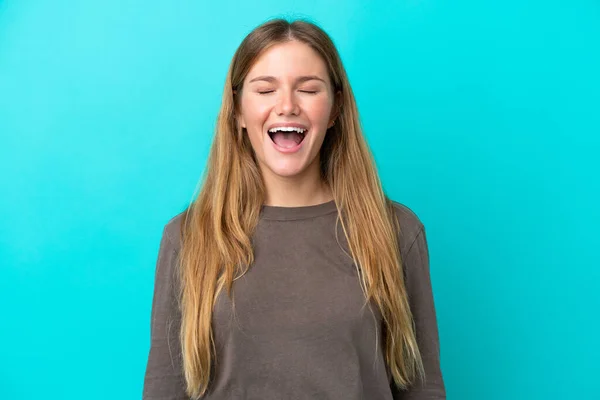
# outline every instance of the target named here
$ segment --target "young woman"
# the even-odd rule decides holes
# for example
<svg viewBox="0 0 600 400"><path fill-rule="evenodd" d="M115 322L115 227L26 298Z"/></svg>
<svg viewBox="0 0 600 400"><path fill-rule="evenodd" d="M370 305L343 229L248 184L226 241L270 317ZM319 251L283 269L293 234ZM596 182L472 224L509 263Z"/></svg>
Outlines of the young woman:
<svg viewBox="0 0 600 400"><path fill-rule="evenodd" d="M398 399L445 399L445 389L440 367L438 333L429 272L428 248L423 224L409 208L385 196L373 160L362 133L356 103L338 52L328 35L315 24L299 20L291 23L277 18L258 27L245 38L233 57L227 77L215 136L201 190L189 207L165 224L157 262L151 320L151 341L142 395L145 400L204 399L218 400L233 399L285 400L292 399L369 400Z"/></svg>

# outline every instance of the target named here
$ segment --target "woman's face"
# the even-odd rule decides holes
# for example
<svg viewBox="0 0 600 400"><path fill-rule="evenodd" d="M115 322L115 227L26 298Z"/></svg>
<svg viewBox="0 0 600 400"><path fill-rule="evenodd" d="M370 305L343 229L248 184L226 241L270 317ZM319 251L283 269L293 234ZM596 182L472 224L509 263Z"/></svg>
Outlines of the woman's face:
<svg viewBox="0 0 600 400"><path fill-rule="evenodd" d="M303 174L318 174L319 162L319 152L327 130L335 118L332 114L334 95L325 63L318 54L307 45L298 41L292 41L275 45L263 53L252 67L244 80L241 93L239 122L246 130L263 174L276 175L282 177L294 177Z"/></svg>

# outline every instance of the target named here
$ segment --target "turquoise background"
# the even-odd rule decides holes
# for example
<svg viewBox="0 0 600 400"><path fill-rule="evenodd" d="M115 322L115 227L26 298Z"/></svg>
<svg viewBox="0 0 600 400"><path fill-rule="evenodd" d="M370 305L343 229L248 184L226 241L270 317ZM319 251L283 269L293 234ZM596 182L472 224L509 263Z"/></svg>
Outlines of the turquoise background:
<svg viewBox="0 0 600 400"><path fill-rule="evenodd" d="M368 137L389 196L415 210L427 228L442 350L442 365L449 399L476 400L598 399L600 276L598 223L600 106L600 4L594 0L548 1L302 1L62 1L0 1L0 391L1 399L140 399L149 341L149 322L154 270L162 226L189 202L204 167L229 61L244 36L255 26L273 16L310 17L330 32L346 65Z"/></svg>

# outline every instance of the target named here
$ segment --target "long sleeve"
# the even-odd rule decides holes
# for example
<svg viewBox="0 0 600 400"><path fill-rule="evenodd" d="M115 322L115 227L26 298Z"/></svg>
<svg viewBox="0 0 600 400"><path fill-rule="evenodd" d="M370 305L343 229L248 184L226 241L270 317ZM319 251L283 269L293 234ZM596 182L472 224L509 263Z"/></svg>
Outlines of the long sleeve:
<svg viewBox="0 0 600 400"><path fill-rule="evenodd" d="M426 377L424 385L419 381L409 389L405 391L400 391L392 383L392 391L394 400L445 400L446 396L444 383L440 363L440 349L435 307L430 277L429 255L425 229L422 223L416 236L403 259L407 291L410 305L415 321L417 341L422 358Z"/></svg>
<svg viewBox="0 0 600 400"><path fill-rule="evenodd" d="M154 288L151 312L151 323L150 330L151 340L144 380L143 391L143 400L190 400L185 391L184 375L182 371L181 350L179 338L181 316L176 295L177 289L176 263L179 251L175 245L165 227L163 231L156 266Z"/></svg>

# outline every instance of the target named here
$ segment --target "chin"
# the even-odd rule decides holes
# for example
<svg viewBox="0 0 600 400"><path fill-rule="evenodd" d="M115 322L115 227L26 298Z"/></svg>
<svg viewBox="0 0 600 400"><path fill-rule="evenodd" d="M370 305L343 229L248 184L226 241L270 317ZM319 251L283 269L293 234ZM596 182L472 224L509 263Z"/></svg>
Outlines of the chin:
<svg viewBox="0 0 600 400"><path fill-rule="evenodd" d="M281 177L293 177L299 175L306 169L300 166L289 166L283 167L269 166L269 168L273 174L274 174Z"/></svg>

